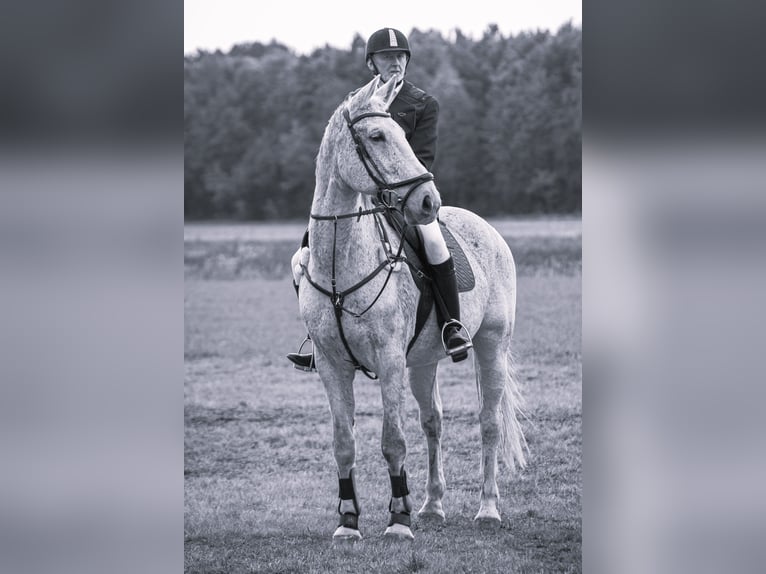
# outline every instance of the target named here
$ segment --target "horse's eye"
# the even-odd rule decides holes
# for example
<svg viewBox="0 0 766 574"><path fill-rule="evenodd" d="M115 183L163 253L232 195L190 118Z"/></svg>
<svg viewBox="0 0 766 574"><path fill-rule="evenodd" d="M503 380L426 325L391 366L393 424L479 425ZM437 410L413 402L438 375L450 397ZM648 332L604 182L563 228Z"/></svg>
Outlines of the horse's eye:
<svg viewBox="0 0 766 574"><path fill-rule="evenodd" d="M369 138L374 141L384 141L385 137L383 132L378 130L374 130L376 131L372 131L369 135Z"/></svg>

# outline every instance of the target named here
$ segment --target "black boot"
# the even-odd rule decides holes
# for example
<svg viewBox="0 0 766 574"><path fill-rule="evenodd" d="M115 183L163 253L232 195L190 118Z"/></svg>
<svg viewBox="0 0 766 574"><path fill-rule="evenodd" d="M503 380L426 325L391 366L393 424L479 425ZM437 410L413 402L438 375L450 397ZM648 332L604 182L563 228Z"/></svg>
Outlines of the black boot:
<svg viewBox="0 0 766 574"><path fill-rule="evenodd" d="M460 322L460 303L453 258L451 257L445 262L431 266L433 278L433 285L436 299L441 298L443 305L437 304L437 314L442 331L442 341L446 352L455 363L468 358L468 350L473 346L470 338L464 335L463 331L467 332Z"/></svg>
<svg viewBox="0 0 766 574"><path fill-rule="evenodd" d="M293 363L293 365L296 369L308 372L316 372L316 370L313 353L301 353L303 347L306 343L311 341L310 337L307 335L300 347L298 353L290 353L285 356ZM297 284L293 283L293 285L297 296L299 289ZM306 236L303 241L306 241L308 231L306 232Z"/></svg>

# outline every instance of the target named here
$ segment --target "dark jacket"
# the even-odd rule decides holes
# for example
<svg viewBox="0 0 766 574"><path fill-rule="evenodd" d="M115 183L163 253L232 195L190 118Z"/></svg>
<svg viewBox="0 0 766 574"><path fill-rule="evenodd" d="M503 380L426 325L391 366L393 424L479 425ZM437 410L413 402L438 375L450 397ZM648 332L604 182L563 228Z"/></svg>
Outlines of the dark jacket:
<svg viewBox="0 0 766 574"><path fill-rule="evenodd" d="M430 170L435 159L437 148L437 129L439 109L438 101L432 96L405 80L403 85L390 107L389 111L395 121L404 129L407 139L415 154L425 167Z"/></svg>

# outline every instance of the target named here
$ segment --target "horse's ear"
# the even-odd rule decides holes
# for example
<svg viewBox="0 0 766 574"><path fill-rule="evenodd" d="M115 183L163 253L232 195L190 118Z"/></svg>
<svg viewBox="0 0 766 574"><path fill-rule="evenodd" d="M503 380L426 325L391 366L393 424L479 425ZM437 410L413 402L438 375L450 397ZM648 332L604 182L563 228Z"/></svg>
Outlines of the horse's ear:
<svg viewBox="0 0 766 574"><path fill-rule="evenodd" d="M389 80L378 87L375 93L375 97L380 97L384 102L385 109L387 110L392 102L396 95L396 89L398 76L394 75Z"/></svg>
<svg viewBox="0 0 766 574"><path fill-rule="evenodd" d="M357 91L355 95L355 99L359 102L365 102L369 100L375 93L378 88L380 76L376 75L368 84L362 87Z"/></svg>

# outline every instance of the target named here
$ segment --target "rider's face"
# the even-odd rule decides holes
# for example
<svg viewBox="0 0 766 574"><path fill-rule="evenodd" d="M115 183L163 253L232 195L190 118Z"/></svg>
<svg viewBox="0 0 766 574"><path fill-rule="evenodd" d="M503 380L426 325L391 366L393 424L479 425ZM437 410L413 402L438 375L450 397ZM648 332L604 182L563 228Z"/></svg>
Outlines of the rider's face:
<svg viewBox="0 0 766 574"><path fill-rule="evenodd" d="M392 76L397 75L397 82L403 79L405 74L407 62L407 55L405 51L396 50L376 53L371 55L373 61L384 82L389 80Z"/></svg>

